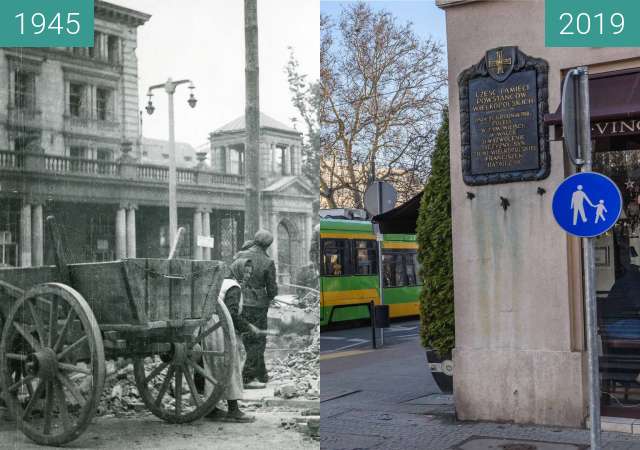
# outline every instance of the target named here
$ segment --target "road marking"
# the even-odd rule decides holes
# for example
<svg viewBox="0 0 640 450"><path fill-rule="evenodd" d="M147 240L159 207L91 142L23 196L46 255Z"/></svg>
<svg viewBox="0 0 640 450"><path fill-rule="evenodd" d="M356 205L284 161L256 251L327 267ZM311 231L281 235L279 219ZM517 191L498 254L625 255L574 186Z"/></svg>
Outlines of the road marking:
<svg viewBox="0 0 640 450"><path fill-rule="evenodd" d="M371 349L367 350L355 350L340 352L332 352L328 354L320 354L320 361L340 358L345 357L355 356L368 353L374 351Z"/></svg>
<svg viewBox="0 0 640 450"><path fill-rule="evenodd" d="M326 351L325 353L332 353L339 352L346 349L361 345L369 342L368 340L362 339L349 339L348 341L353 343L338 348Z"/></svg>
<svg viewBox="0 0 640 450"><path fill-rule="evenodd" d="M413 331L417 329L417 326L410 327L402 326L391 326L390 329L396 331Z"/></svg>
<svg viewBox="0 0 640 450"><path fill-rule="evenodd" d="M323 340L321 339L328 340L342 340L349 339L345 337L329 336L322 336L321 334L320 339Z"/></svg>

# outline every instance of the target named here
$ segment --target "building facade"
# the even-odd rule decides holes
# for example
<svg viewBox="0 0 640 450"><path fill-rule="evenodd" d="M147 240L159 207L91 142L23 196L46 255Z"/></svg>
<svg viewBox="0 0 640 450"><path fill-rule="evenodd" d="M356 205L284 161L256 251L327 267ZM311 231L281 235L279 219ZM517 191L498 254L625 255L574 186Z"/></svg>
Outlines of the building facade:
<svg viewBox="0 0 640 450"><path fill-rule="evenodd" d="M627 402L633 395L640 366L626 370L616 362L616 356L638 354L639 347L628 339L640 333L640 328L634 328L632 315L624 316L637 305L638 270L634 262L638 252L638 193L635 187L640 180L640 129L635 124L640 117L640 51L630 48L545 48L544 2L539 0L503 1L435 0L446 13L448 53L456 342L454 353L454 392L457 414L463 420L488 420L572 426L583 425L588 414L588 388L581 250L581 241L566 234L555 224L551 211L552 194L556 186L575 170L564 156L559 111L562 79L568 69L586 65L590 73L592 136L594 143L594 168L612 177L619 184L625 200L625 212L613 230L597 240L598 327L602 348L603 415L629 415L630 408L615 408L616 401ZM538 180L472 186L463 179L462 143L467 131L461 117L470 106L461 102L460 77L464 71L480 62L490 50L514 46L527 55L544 60L548 67L547 78L539 77L537 83L547 101L536 105L545 116L544 129L548 134L550 171ZM611 324L631 319L626 338L612 339ZM486 66L501 64L508 59L501 53Z"/></svg>
<svg viewBox="0 0 640 450"><path fill-rule="evenodd" d="M150 19L149 15L105 2L95 0L95 48L0 49L0 102L0 264L6 266L35 266L53 263L45 217L54 216L62 231L69 260L73 262L103 261L131 257L167 257L170 245L168 238L168 144L159 140L142 138L136 49L138 28ZM208 147L196 150L187 144L178 144L177 192L179 225L187 230L179 255L197 259L230 259L242 245L244 224L244 188L243 161L231 158L229 164L211 166L212 154ZM311 193L299 177L300 155L294 157L292 148L301 146L301 135L293 130L272 130L267 126L264 139L275 133L290 150L281 156L281 170L268 168L264 173L263 197L270 213L264 215L264 228L287 230L277 233L295 256L282 260L288 264L296 258L303 260L296 242L307 243L305 219L300 219L299 214L311 218ZM237 149L244 138L243 129L234 129L229 145ZM213 247L198 246L198 236L213 237Z"/></svg>

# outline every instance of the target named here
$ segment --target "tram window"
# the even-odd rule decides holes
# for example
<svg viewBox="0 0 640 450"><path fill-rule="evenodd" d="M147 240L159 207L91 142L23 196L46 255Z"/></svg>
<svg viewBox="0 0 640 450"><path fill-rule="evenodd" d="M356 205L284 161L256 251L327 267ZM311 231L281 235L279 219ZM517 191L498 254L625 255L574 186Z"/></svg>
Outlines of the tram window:
<svg viewBox="0 0 640 450"><path fill-rule="evenodd" d="M347 241L343 240L323 240L322 267L322 275L331 276L340 276L345 275L345 263L347 260Z"/></svg>
<svg viewBox="0 0 640 450"><path fill-rule="evenodd" d="M404 255L406 272L407 284L409 286L414 286L418 284L417 281L416 271L415 258L416 254L412 253L407 253Z"/></svg>
<svg viewBox="0 0 640 450"><path fill-rule="evenodd" d="M356 268L356 275L375 275L377 272L377 261L376 242L371 240L355 240Z"/></svg>
<svg viewBox="0 0 640 450"><path fill-rule="evenodd" d="M415 286L421 284L419 276L419 266L416 253L412 252L395 251L383 254L383 277L384 287L396 287Z"/></svg>

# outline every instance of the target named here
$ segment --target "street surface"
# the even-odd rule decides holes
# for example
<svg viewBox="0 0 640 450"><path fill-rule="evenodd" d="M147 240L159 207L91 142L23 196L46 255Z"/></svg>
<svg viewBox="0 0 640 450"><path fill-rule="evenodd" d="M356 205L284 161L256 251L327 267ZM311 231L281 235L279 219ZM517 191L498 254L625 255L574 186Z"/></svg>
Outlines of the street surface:
<svg viewBox="0 0 640 450"><path fill-rule="evenodd" d="M272 409L265 411L246 411L256 416L256 422L249 424L238 424L214 422L203 419L185 425L169 424L150 414L142 413L132 417L99 417L94 419L82 436L64 447L71 449L103 449L126 450L132 449L149 450L171 449L182 450L206 450L218 448L227 450L244 449L301 449L317 450L318 442L293 429L289 430L281 426L282 421L289 421L300 415L300 412L288 412L276 409ZM23 450L39 450L56 447L41 446L32 442L16 429L15 424L0 419L0 449ZM0 418L3 412L0 407Z"/></svg>
<svg viewBox="0 0 640 450"><path fill-rule="evenodd" d="M470 449L477 450L507 448L546 450L584 449L589 441L588 430L551 427L527 426L481 422L462 422L456 420L451 396L442 395L427 369L425 353L419 342L417 321L392 323L392 329L385 331L385 345L376 350L371 349L371 328L361 328L321 333L321 448L328 450L382 449L387 450L429 450ZM640 436L620 433L603 433L603 448L607 450L640 450Z"/></svg>

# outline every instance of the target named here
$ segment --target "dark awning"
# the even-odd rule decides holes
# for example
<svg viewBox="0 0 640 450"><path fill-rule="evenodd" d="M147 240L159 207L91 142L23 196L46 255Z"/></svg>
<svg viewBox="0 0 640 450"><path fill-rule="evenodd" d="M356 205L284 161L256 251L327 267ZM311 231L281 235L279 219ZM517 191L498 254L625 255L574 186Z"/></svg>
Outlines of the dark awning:
<svg viewBox="0 0 640 450"><path fill-rule="evenodd" d="M611 120L634 118L640 117L640 68L589 75L589 92L591 115L592 122ZM549 125L556 125L562 123L561 111L562 105L560 104L555 113L545 115L545 123Z"/></svg>
<svg viewBox="0 0 640 450"><path fill-rule="evenodd" d="M382 214L377 215L372 218L372 222L379 224L380 230L383 234L415 234L420 204L422 196L422 191L420 193L403 204Z"/></svg>

